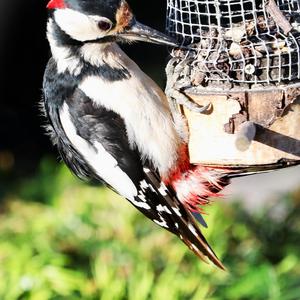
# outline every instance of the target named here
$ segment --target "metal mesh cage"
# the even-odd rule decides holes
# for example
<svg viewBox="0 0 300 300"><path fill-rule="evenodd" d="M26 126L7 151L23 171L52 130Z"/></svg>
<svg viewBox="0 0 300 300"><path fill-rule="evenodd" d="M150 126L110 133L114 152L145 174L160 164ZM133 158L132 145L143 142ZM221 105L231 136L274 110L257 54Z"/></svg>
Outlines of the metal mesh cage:
<svg viewBox="0 0 300 300"><path fill-rule="evenodd" d="M300 51L299 47L300 31L300 0L168 0L167 30L169 34L176 37L186 48L173 52L173 56L178 56L179 59L184 60L198 73L198 84L202 86L217 82L221 84L228 83L240 85L246 84L248 86L253 84L264 85L296 81L300 79Z"/></svg>

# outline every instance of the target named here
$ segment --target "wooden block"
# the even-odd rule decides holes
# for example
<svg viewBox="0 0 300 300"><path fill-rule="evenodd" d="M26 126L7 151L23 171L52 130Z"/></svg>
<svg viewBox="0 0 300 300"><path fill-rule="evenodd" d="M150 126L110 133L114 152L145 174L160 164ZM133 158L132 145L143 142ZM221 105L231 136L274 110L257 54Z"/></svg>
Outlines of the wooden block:
<svg viewBox="0 0 300 300"><path fill-rule="evenodd" d="M212 103L212 109L209 113L203 114L198 114L190 111L184 108L183 111L188 121L190 132L189 150L190 150L191 163L209 165L233 166L242 165L260 165L276 163L282 159L300 160L300 97L291 104L285 107L284 112L280 117L275 115L278 107L271 110L270 102L265 104L266 96L259 99L257 95L253 94L250 99L250 109L247 111L249 119L253 118L257 122L261 124L271 123L269 127L260 126L255 137L255 139L246 151L240 151L236 146L236 136L225 132L224 125L228 123L230 118L235 114L239 114L242 108L240 102L225 95L189 95L195 102L201 105ZM273 103L277 103L282 95L281 91L278 93L270 93ZM269 120L262 119L267 115Z"/></svg>

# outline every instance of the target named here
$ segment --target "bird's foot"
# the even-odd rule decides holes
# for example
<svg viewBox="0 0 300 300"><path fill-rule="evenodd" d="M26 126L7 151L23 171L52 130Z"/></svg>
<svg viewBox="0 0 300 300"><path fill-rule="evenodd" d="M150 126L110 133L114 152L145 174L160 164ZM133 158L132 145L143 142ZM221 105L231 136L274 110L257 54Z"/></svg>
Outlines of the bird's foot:
<svg viewBox="0 0 300 300"><path fill-rule="evenodd" d="M190 82L186 82L184 78L189 78L185 74L185 65L179 61L177 57L173 57L166 66L167 83L165 92L169 102L171 108L173 112L178 110L177 105L181 105L185 107L191 111L198 113L207 113L211 108L211 103L205 106L201 106L196 103L190 98L182 92L185 88L190 87Z"/></svg>
<svg viewBox="0 0 300 300"><path fill-rule="evenodd" d="M166 91L166 95L167 95L169 101L172 105L174 108L174 102L179 105L183 105L183 106L191 111L198 113L207 113L211 108L211 103L208 104L204 106L201 106L196 103L182 92L178 90L171 89L171 90Z"/></svg>

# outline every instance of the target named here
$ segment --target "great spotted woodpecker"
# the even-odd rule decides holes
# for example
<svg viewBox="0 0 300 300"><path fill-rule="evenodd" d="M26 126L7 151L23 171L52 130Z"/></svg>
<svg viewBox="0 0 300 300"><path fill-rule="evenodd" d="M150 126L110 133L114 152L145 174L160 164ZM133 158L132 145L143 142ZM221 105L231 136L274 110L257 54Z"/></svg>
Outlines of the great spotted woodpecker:
<svg viewBox="0 0 300 300"><path fill-rule="evenodd" d="M206 262L208 257L218 267L225 269L202 234L192 214L200 210L199 205L207 203L210 196L214 196L229 182L226 174L212 169L190 165L183 122L180 118L171 114L165 94L119 47L116 42L128 42L135 40L177 46L172 39L152 29L137 22L126 1L122 0L53 0L48 3L49 17L47 28L47 36L50 44L52 55L45 72L43 87L44 95L43 108L49 123L53 143L57 146L61 156L70 169L79 177L102 182L124 197L141 212L157 224L175 234L198 256Z"/></svg>

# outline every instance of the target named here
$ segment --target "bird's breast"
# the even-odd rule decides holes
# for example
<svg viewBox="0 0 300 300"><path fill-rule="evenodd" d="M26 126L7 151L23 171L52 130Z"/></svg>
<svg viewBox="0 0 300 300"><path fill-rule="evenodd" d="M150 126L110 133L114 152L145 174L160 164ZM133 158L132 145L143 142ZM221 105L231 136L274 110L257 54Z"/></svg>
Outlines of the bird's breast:
<svg viewBox="0 0 300 300"><path fill-rule="evenodd" d="M119 114L122 118L126 126L128 140L132 148L137 147L143 159L149 159L162 175L167 173L177 160L177 150L180 144L180 140L176 132L164 93L160 89L149 77L140 71L138 74L133 71L128 79L116 81L108 81L97 76L89 76L82 81L79 87L93 102L97 106L102 106Z"/></svg>

